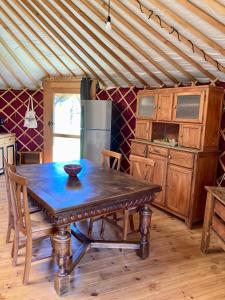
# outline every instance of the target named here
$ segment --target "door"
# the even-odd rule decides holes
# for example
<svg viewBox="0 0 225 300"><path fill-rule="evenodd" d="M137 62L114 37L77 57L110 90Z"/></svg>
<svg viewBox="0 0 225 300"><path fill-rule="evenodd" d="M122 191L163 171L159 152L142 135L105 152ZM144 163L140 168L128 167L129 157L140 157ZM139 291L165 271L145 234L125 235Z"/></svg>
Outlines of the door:
<svg viewBox="0 0 225 300"><path fill-rule="evenodd" d="M157 100L157 95L152 93L144 93L144 92L138 94L137 105L137 116L138 118L142 118L154 120L156 119Z"/></svg>
<svg viewBox="0 0 225 300"><path fill-rule="evenodd" d="M153 179L153 183L158 184L162 186L162 191L158 193L155 194L155 197L153 203L159 204L160 206L164 206L165 194L166 177L167 163L167 158L149 153L148 156L150 158L155 161L155 165Z"/></svg>
<svg viewBox="0 0 225 300"><path fill-rule="evenodd" d="M201 145L201 134L202 126L200 125L181 125L180 129L179 138L179 145L185 147L195 148L200 149Z"/></svg>
<svg viewBox="0 0 225 300"><path fill-rule="evenodd" d="M188 92L176 93L175 96L175 102L173 114L173 120L175 121L194 122L201 123L203 118L203 111L205 96L205 91L201 91L203 92Z"/></svg>
<svg viewBox="0 0 225 300"><path fill-rule="evenodd" d="M168 166L167 178L166 201L166 207L167 207L173 211L178 213L182 216L188 216L189 209L189 205L191 193L192 170L191 170L170 164Z"/></svg>
<svg viewBox="0 0 225 300"><path fill-rule="evenodd" d="M65 94L55 93L53 101L53 116L52 133L53 139L52 156L52 160L56 162L59 161L69 161L76 160L80 159L80 129L81 117L80 94Z"/></svg>
<svg viewBox="0 0 225 300"><path fill-rule="evenodd" d="M150 124L149 120L144 120L138 119L140 120L136 120L135 137L138 139L142 139L149 140L150 134L150 130L151 122Z"/></svg>
<svg viewBox="0 0 225 300"><path fill-rule="evenodd" d="M159 93L158 100L157 116L157 120L160 121L171 121L172 119L173 101L173 94L171 93L161 93L160 95Z"/></svg>

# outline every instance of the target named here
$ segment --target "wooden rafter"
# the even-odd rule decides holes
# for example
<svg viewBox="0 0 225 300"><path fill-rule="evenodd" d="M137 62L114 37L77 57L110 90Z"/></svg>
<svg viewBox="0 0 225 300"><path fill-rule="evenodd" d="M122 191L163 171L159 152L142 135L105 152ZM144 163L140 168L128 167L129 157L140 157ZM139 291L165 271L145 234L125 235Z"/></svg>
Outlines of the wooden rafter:
<svg viewBox="0 0 225 300"><path fill-rule="evenodd" d="M179 41L186 45L188 47L194 52L211 64L220 70L220 71L225 72L225 67L224 67L217 61L213 59L210 55L206 53L200 48L195 44L183 35L179 33ZM153 11L151 12L142 4L142 10L143 12L148 18L151 13L151 19L151 20L158 24L159 26L177 39L178 39L178 37L177 33L171 25L170 25L161 18L160 20L157 15L155 15ZM215 79L215 76L203 68L202 66L195 62L190 58L193 62L189 61L189 62L200 71L209 78L213 80ZM175 51L179 50L179 52L183 52L176 47ZM133 2L137 5L137 1ZM169 45L168 42L167 45ZM171 45L173 45L172 42Z"/></svg>
<svg viewBox="0 0 225 300"><path fill-rule="evenodd" d="M114 79L112 77L92 56L86 51L84 47L80 45L80 43L76 41L76 40L68 31L63 28L60 24L44 7L44 6L35 0L33 0L33 2L48 19L56 26L57 26L60 31L70 40L72 44L76 46L76 48L80 50L95 66L100 71L116 86L119 86L119 83ZM47 3L47 1L45 1L45 6ZM62 18L64 17L62 16L61 16ZM66 41L65 39L64 42Z"/></svg>
<svg viewBox="0 0 225 300"><path fill-rule="evenodd" d="M9 81L8 83L7 79L4 78L4 75L0 74L0 79L4 84L6 87L7 88L10 86Z"/></svg>
<svg viewBox="0 0 225 300"><path fill-rule="evenodd" d="M179 83L178 82L170 73L165 70L156 62L144 51L136 44L130 39L114 24L113 27L113 31L114 31L122 38L132 47L143 56L147 60L158 69L173 82L175 83ZM85 2L85 5L97 15L103 22L105 21L105 17L90 4ZM163 85L163 82L153 73L151 73L151 76L158 84Z"/></svg>
<svg viewBox="0 0 225 300"><path fill-rule="evenodd" d="M149 0L149 2L156 6L158 8L159 8L162 13L168 16L187 30L191 33L192 33L196 36L197 36L205 43L213 49L217 50L220 53L224 56L225 56L225 49L207 36L203 33L197 29L190 23L186 21L175 13L167 6L160 1L158 0Z"/></svg>
<svg viewBox="0 0 225 300"><path fill-rule="evenodd" d="M43 71L45 75L49 75L47 71L39 62L32 53L30 49L29 52L27 49L22 43L16 35L8 26L1 18L0 20L0 26L1 24L5 31L6 30L9 35L17 44L26 54L36 65L37 66ZM1 13L4 14L4 12Z"/></svg>
<svg viewBox="0 0 225 300"><path fill-rule="evenodd" d="M201 72L201 73L214 80L215 76L206 70L199 64L196 62L181 50L168 40L165 37L155 30L139 17L119 1L115 0L117 5L118 5L128 14L138 22L148 31L163 43L178 54L181 57L187 61L193 66ZM171 59L170 58L170 63L177 69L185 75L192 81L196 81L196 80L190 73L186 71L179 65ZM148 10L143 6L142 10L144 14L148 13L149 16L149 10ZM149 41L145 36L144 38L145 42L151 45L153 41ZM160 52L160 55L163 55L162 51L159 48Z"/></svg>
<svg viewBox="0 0 225 300"><path fill-rule="evenodd" d="M66 44L64 40L61 36L52 26L50 26L48 22L39 14L37 10L26 1L22 3L30 10L53 35L54 36L64 45L67 50L73 54L79 62L81 62L84 67L88 70L89 70L90 74L96 78L104 86L106 86L105 82L99 77L96 73L77 53L67 42Z"/></svg>
<svg viewBox="0 0 225 300"><path fill-rule="evenodd" d="M123 79L126 84L131 85L132 85L131 81L130 81L119 71L117 67L112 64L109 59L104 56L92 43L88 41L88 39L76 29L76 27L69 22L65 17L51 5L46 1L45 3L51 11L61 19L67 26L69 28L75 33L75 35L79 37L82 41L84 43L95 53L100 57L102 61L110 67L117 75L118 76ZM82 25L82 29L83 29L85 25L83 25L79 20L66 6L62 4L58 1L55 1L59 6L62 9L78 24L81 26Z"/></svg>
<svg viewBox="0 0 225 300"><path fill-rule="evenodd" d="M81 66L70 57L61 46L61 45L54 40L47 32L42 25L37 22L32 16L29 11L28 11L21 5L20 5L18 1L15 1L14 3L18 9L19 12L24 16L24 15L34 24L35 28L41 31L47 39L52 41L54 45L54 47L50 47L43 37L30 26L29 23L22 19L21 20L27 27L29 30L49 51L55 55L55 56L61 63L66 69L66 70L70 72L75 76L77 76L76 75L70 67L71 66L66 65L65 63L55 51L54 48L55 46L60 49L65 57L78 67L85 75L87 75L86 73ZM16 10L7 2L8 7L14 12L15 11L16 13Z"/></svg>
<svg viewBox="0 0 225 300"><path fill-rule="evenodd" d="M151 77L157 82L162 85L164 83L146 67L142 64L129 52L119 43L114 38L107 34L106 34L104 30L99 26L82 10L76 5L72 2L70 2L71 7L76 11L92 26L103 35L105 39L109 41L114 45L124 54L141 69L147 74ZM80 2L81 2L86 6L104 22L105 22L105 18L95 9L91 3L86 1L80 0ZM144 86L148 86L148 83L143 81L143 79L138 76L135 72L130 70L130 67L129 70ZM117 31L121 38L124 38L124 33ZM139 47L138 50L140 49Z"/></svg>
<svg viewBox="0 0 225 300"><path fill-rule="evenodd" d="M33 47L39 54L41 57L43 59L55 70L56 74L61 75L62 75L61 73L56 67L48 58L48 57L44 55L44 54L36 45L32 40L17 24L9 15L6 11L2 10L2 14L6 16L6 18L8 18L13 25L20 33ZM24 23L23 20L15 10L14 9L14 13L17 18L22 22ZM0 2L4 3L4 5L10 9L10 7L6 1L7 0L3 0Z"/></svg>
<svg viewBox="0 0 225 300"><path fill-rule="evenodd" d="M0 55L0 61L12 76L20 85L22 87L24 87L24 84L18 76L12 67L7 61L7 60L2 57L2 55Z"/></svg>
<svg viewBox="0 0 225 300"><path fill-rule="evenodd" d="M202 1L214 9L218 12L225 15L225 8L219 1L215 0L200 0Z"/></svg>
<svg viewBox="0 0 225 300"><path fill-rule="evenodd" d="M121 2L115 0L116 5L120 8L118 11L112 8L111 9L111 14L112 14L114 18L116 18L127 28L135 35L138 37L147 45L162 57L168 62L175 68L178 70L186 77L191 81L196 81L196 79L188 72L168 55L151 41L140 31L137 29L123 17L124 11L134 19L138 20L138 22L145 23L142 19L138 19L138 16L136 15L130 10ZM105 3L104 1L100 0L96 0L99 4L106 8ZM179 82L175 78L175 83ZM169 73L167 71L167 77Z"/></svg>
<svg viewBox="0 0 225 300"><path fill-rule="evenodd" d="M200 17L205 21L209 23L209 24L213 26L217 29L224 33L225 33L225 25L218 20L213 17L207 13L199 7L193 3L188 0L179 0L179 4L181 4L199 17Z"/></svg>
<svg viewBox="0 0 225 300"><path fill-rule="evenodd" d="M83 10L79 9L79 7L72 2L70 2L71 7L81 15L84 19L87 22L92 26L98 31L99 31L104 38L111 43L116 47L125 55L130 59L132 63L134 63L139 66L139 68L143 70L151 77L151 72L149 72L149 69L145 67L142 63L139 62L137 58L136 58L129 52L119 43L117 42L115 38L113 38L109 35L105 33L105 31L92 20ZM144 80L135 72L132 70L131 69L132 74L141 84L145 86L149 86L149 84ZM90 5L90 3L88 3L85 1L79 0L86 5Z"/></svg>
<svg viewBox="0 0 225 300"><path fill-rule="evenodd" d="M36 81L33 77L30 72L21 61L14 53L12 50L2 38L0 36L0 42L7 51L13 58L16 63L23 71L35 87L36 85L37 87L37 83Z"/></svg>

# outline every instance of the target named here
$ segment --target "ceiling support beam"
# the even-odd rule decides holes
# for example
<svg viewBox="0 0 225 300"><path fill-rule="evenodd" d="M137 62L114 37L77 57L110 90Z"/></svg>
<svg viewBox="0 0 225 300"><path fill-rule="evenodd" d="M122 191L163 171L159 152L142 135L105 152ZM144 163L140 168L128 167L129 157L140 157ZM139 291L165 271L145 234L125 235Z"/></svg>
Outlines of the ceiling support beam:
<svg viewBox="0 0 225 300"><path fill-rule="evenodd" d="M95 53L96 53L101 60L111 68L116 75L123 79L126 84L131 85L133 84L119 71L117 67L116 67L110 62L108 58L106 58L91 42L90 43L86 37L77 30L75 26L70 23L62 14L46 1L45 4L52 12L64 22L64 24L74 32L76 36L78 36L82 41L86 45ZM78 25L79 19L74 16L73 14L66 6L62 5L56 1L55 1L59 6L62 9L69 15L71 19L75 21ZM84 25L80 22L82 26L82 29L84 29Z"/></svg>
<svg viewBox="0 0 225 300"><path fill-rule="evenodd" d="M4 84L6 88L6 89L10 87L10 85L8 81L6 80L2 74L0 74L0 79Z"/></svg>
<svg viewBox="0 0 225 300"><path fill-rule="evenodd" d="M134 63L147 74L151 77L154 75L149 70L149 69L139 62L137 58L136 58L129 52L118 42L108 34L99 26L84 12L76 5L71 1L69 4L76 12L78 12L81 17L87 22L97 30L102 36L116 47L125 55L130 59L132 63ZM144 86L149 86L149 84L144 80L136 73L131 69L133 68L129 68L129 70L136 79ZM80 1L83 3L88 6L92 4L86 1Z"/></svg>
<svg viewBox="0 0 225 300"><path fill-rule="evenodd" d="M161 2L162 1L156 0L150 0L148 1L161 10L162 14L164 14L168 16L183 27L188 31L198 37L205 43L213 49L214 49L220 53L224 56L225 56L225 49L221 46L208 37L203 33L197 29L192 25L173 12L173 11L169 9L170 8ZM215 1L210 1L213 2Z"/></svg>
<svg viewBox="0 0 225 300"><path fill-rule="evenodd" d="M211 7L221 14L225 14L225 6L222 5L219 1L215 0L200 0L202 1L207 4L207 5Z"/></svg>
<svg viewBox="0 0 225 300"><path fill-rule="evenodd" d="M36 88L37 85L37 82L36 81L33 77L30 72L25 66L14 53L12 50L2 38L0 36L0 42L7 51L13 58L17 65L21 68L28 78Z"/></svg>
<svg viewBox="0 0 225 300"><path fill-rule="evenodd" d="M158 39L164 44L174 51L181 57L206 76L214 80L216 77L212 74L206 70L199 64L191 58L176 46L168 40L165 37L155 30L148 24L129 9L123 4L119 1L115 0L117 5L122 8L128 14L138 22L148 31ZM190 79L188 80L194 81L195 83L196 79L190 73L185 71L186 73L184 75ZM179 71L181 72L185 70L178 64L175 65L175 61L174 64L172 58L170 61L177 70L177 65L178 65ZM147 18L149 15L149 10L147 10L142 4L142 8L144 15L145 13ZM151 44L151 40L150 42L146 37L144 40L149 43Z"/></svg>
<svg viewBox="0 0 225 300"><path fill-rule="evenodd" d="M55 51L54 48L55 46L62 51L63 55L74 64L86 75L87 75L80 65L69 56L61 46L61 45L54 40L47 32L44 27L35 20L28 10L25 9L18 1L14 1L14 6L15 4L18 9L18 10L23 16L25 15L34 25L36 30L40 30L48 40L50 40L54 43L54 47L51 48L45 40L39 33L35 32L33 28L20 16L22 22L22 19L24 23L32 34L54 55L66 69L68 71L75 76L77 76L76 75L71 68L67 65L65 63ZM16 11L7 1L7 4L13 12Z"/></svg>
<svg viewBox="0 0 225 300"><path fill-rule="evenodd" d="M65 42L61 35L51 26L49 24L40 14L35 8L28 3L28 1L23 2L23 4L33 13L35 17L37 17L40 21L64 46L68 51L72 53L75 58L89 71L91 75L95 77L103 86L106 86L105 82L99 77L96 73L79 55L68 43L65 43Z"/></svg>

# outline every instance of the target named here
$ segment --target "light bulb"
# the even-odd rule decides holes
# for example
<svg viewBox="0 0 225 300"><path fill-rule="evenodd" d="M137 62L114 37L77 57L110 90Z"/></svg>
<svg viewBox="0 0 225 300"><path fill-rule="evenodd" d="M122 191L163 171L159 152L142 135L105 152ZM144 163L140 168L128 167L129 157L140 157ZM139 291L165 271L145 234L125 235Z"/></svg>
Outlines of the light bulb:
<svg viewBox="0 0 225 300"><path fill-rule="evenodd" d="M109 16L107 17L106 26L106 30L109 31L112 29L111 22L111 17Z"/></svg>

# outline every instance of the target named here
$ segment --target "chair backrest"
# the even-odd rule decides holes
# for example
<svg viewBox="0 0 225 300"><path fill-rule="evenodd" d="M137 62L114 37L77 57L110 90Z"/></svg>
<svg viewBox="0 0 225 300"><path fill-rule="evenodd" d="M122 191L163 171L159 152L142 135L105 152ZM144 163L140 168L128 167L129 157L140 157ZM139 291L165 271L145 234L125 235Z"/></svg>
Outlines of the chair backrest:
<svg viewBox="0 0 225 300"><path fill-rule="evenodd" d="M114 169L118 171L120 170L122 155L119 153L109 150L102 150L101 155L102 156L101 165L106 168L110 168Z"/></svg>
<svg viewBox="0 0 225 300"><path fill-rule="evenodd" d="M130 155L129 159L130 161L130 175L134 176L135 178L148 181L152 181L153 180L155 164L155 161L149 158L145 158L134 155Z"/></svg>
<svg viewBox="0 0 225 300"><path fill-rule="evenodd" d="M27 186L27 179L24 177L20 176L12 171L8 169L8 175L10 184L11 198L12 207L14 220L15 227L17 227L19 231L21 231L26 235L31 234L31 226L29 209L28 205Z"/></svg>
<svg viewBox="0 0 225 300"><path fill-rule="evenodd" d="M8 170L10 170L15 173L16 173L16 166L14 165L9 164L4 156L4 168L5 176L6 188L8 204L9 213L12 215L13 215L11 202L11 198L10 187L9 179Z"/></svg>

